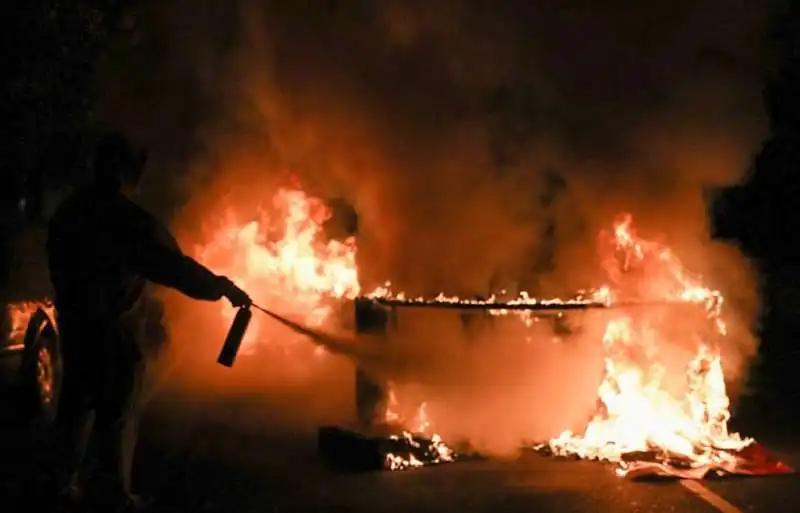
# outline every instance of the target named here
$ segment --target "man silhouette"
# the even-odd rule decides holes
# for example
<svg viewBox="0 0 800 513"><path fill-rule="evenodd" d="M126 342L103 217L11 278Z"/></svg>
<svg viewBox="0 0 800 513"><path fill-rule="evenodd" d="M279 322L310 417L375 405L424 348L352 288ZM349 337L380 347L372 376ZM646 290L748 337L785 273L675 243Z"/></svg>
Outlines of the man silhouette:
<svg viewBox="0 0 800 513"><path fill-rule="evenodd" d="M91 186L74 191L55 212L49 223L47 252L61 339L64 374L59 408L57 449L60 498L65 505L74 505L80 498L79 474L90 437L95 434L101 472L92 491L103 504L102 511L139 511L145 507L131 492L131 469L137 434L140 392L145 363L141 347L144 325L141 314L146 281L174 288L195 299L212 301L227 297L234 306L249 306L251 298L227 278L216 275L181 252L173 236L150 214L129 199L139 184L146 159L146 151L136 148L123 136L111 132L102 138L97 148L94 161L94 182Z"/></svg>

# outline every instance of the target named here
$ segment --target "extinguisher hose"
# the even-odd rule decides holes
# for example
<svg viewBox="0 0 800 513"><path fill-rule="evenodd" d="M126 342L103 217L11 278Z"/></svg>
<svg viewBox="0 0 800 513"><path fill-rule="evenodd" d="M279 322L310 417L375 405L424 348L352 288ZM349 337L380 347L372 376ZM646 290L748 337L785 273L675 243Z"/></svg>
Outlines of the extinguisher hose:
<svg viewBox="0 0 800 513"><path fill-rule="evenodd" d="M371 356L366 354L362 347L358 346L357 341L345 338L338 337L320 332L297 323L254 303L250 305L255 309L267 315L297 333L308 337L315 343L335 353L341 354L357 360L361 360Z"/></svg>

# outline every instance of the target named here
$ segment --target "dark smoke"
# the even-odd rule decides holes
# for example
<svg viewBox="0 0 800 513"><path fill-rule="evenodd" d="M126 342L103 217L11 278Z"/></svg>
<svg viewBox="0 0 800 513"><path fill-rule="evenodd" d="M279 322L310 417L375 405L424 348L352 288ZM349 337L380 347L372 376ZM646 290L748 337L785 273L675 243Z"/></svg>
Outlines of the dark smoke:
<svg viewBox="0 0 800 513"><path fill-rule="evenodd" d="M515 279L530 278L544 224L555 218L557 241L556 269L577 246L592 246L585 242L619 210L632 210L641 224L651 222L662 232L704 232L702 186L735 182L741 176L763 127L760 95L759 46L763 13L755 4L721 1L673 2L661 8L636 2L614 2L611 8L580 2L563 9L560 3L496 2L235 2L223 7L215 2L179 2L139 8L133 44L121 47L110 59L103 90L107 92L101 112L146 140L160 158L154 165L151 192L164 202L198 197L209 180L232 192L249 180L289 170L322 193L344 195L356 203L362 218L364 238L377 238L371 261L379 278L392 277L407 288L487 290L491 275L506 267ZM558 175L564 184L548 208L542 208L548 173Z"/></svg>
<svg viewBox="0 0 800 513"><path fill-rule="evenodd" d="M596 234L622 212L631 212L641 233L662 235L693 269L703 272L730 297L746 334L755 309L754 285L746 263L736 250L710 242L703 188L738 182L765 129L761 96L761 38L764 14L761 3L726 0L651 2L560 2L418 1L218 2L184 1L141 3L130 20L130 30L109 55L101 81L100 117L127 129L153 149L147 200L171 219L185 244L202 241L200 222L232 203L244 215L269 198L287 172L297 176L311 195L346 198L359 210L361 273L366 287L390 278L398 288L420 293L487 294L492 288L528 289L537 294L559 294L603 282L595 249ZM741 335L729 355L735 373L756 348L751 336Z"/></svg>

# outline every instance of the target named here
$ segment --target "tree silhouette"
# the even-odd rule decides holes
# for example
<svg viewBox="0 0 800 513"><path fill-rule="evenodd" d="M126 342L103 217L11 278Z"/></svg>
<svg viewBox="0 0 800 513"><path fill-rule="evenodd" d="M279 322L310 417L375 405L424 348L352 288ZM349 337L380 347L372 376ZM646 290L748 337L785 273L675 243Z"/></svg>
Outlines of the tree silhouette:
<svg viewBox="0 0 800 513"><path fill-rule="evenodd" d="M755 158L748 179L743 185L722 191L712 212L720 237L738 239L747 252L764 260L779 263L800 263L800 252L793 240L800 227L800 220L795 207L800 196L800 77L800 8L795 1L773 0L771 18L766 37L767 49L772 61L771 72L764 87L764 102L770 122L771 134Z"/></svg>
<svg viewBox="0 0 800 513"><path fill-rule="evenodd" d="M68 164L61 157L68 156L77 143L73 134L85 131L91 118L94 66L130 2L123 0L61 2L57 0L30 1L17 6L5 17L8 39L6 65L8 79L0 101L4 122L1 136L3 175L16 177L17 188L10 196L19 196L26 181L29 187L42 185L48 168L57 168L54 163Z"/></svg>

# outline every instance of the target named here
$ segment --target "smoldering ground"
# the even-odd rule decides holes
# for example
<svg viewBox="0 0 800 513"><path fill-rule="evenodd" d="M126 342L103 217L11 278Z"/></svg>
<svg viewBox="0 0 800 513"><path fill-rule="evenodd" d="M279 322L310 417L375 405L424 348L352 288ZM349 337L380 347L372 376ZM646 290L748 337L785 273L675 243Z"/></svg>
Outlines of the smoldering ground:
<svg viewBox="0 0 800 513"><path fill-rule="evenodd" d="M764 12L760 3L722 0L653 2L580 2L382 1L347 2L141 2L132 14L128 35L110 52L101 80L104 96L97 109L105 120L126 129L152 148L148 193L151 204L168 215L185 246L203 243L203 227L231 206L244 218L269 198L288 170L315 196L347 198L359 211L359 269L365 289L387 279L411 293L487 294L490 289L528 289L535 294L561 294L602 282L595 237L621 212L631 212L642 234L662 236L686 262L729 296L728 310L739 327L723 349L730 374L739 377L758 346L750 333L757 303L752 273L737 249L710 242L703 187L733 183L741 179L763 134L761 52ZM217 315L211 306L168 301L173 347L215 347L225 328L200 329ZM545 358L535 372L547 388L565 389L584 368L597 368L594 349L565 358ZM181 367L199 390L225 386L232 376L213 369L209 348L205 360ZM305 391L318 402L344 404L351 384L344 377ZM286 381L264 386L243 378L252 393L284 398ZM497 418L486 401L474 401L471 422ZM427 354L448 348L448 341L422 336ZM315 408L295 397L282 405L284 413ZM584 393L566 394L584 404L594 392L587 386ZM276 364L264 361L259 372L268 375ZM543 403L537 414L550 415Z"/></svg>

